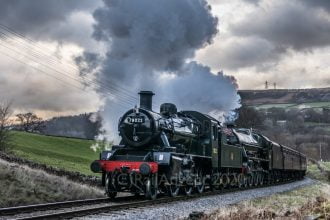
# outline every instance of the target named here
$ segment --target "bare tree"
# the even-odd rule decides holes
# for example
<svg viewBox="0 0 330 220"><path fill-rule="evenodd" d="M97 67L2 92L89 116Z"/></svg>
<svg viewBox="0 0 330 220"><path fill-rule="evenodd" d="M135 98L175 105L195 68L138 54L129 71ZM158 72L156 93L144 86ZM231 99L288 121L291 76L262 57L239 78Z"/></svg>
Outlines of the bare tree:
<svg viewBox="0 0 330 220"><path fill-rule="evenodd" d="M23 130L27 132L40 132L43 128L44 124L43 119L39 117L35 114L30 112L22 114L17 114L16 117L17 117L17 121L19 122L22 129Z"/></svg>
<svg viewBox="0 0 330 220"><path fill-rule="evenodd" d="M9 148L10 144L11 135L10 134L10 127L11 123L10 119L11 115L11 103L7 102L1 102L0 105L0 151L5 151Z"/></svg>
<svg viewBox="0 0 330 220"><path fill-rule="evenodd" d="M256 128L259 129L263 127L263 124L265 119L265 115L252 107L247 107L249 106L242 105L240 109L237 110L238 116L238 117L235 122L238 127L252 128Z"/></svg>

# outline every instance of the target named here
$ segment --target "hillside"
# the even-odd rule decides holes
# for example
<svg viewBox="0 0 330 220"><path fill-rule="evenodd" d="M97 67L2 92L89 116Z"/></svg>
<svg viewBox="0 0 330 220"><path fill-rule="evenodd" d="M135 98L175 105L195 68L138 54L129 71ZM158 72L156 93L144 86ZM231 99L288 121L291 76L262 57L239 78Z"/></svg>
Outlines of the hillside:
<svg viewBox="0 0 330 220"><path fill-rule="evenodd" d="M41 132L43 134L57 136L75 137L79 138L90 139L94 139L94 137L98 135L99 130L101 127L101 120L100 116L96 113L87 113L89 114L84 114L68 116L55 117L51 119L44 121L44 127Z"/></svg>
<svg viewBox="0 0 330 220"><path fill-rule="evenodd" d="M94 152L90 147L94 141L70 138L54 137L35 134L23 132L13 132L13 138L12 149L13 153L20 157L51 166L64 169L70 171L75 171L80 172L84 174L93 174L90 170L89 166L92 161L98 158L98 153Z"/></svg>
<svg viewBox="0 0 330 220"><path fill-rule="evenodd" d="M304 153L308 156L317 160L321 159L326 160L330 160L330 137L329 133L330 129L330 88L313 89L285 90L284 89L272 90L243 90L239 91L242 99L243 107L239 111L239 118L234 122L241 127L251 127L259 130L273 141L292 147Z"/></svg>
<svg viewBox="0 0 330 220"><path fill-rule="evenodd" d="M270 104L272 108L275 104L275 107L287 107L293 105L298 105L302 103L309 103L309 107L330 107L330 88L315 88L311 89L281 89L273 90L275 89L263 90L240 90L239 93L242 99L242 103L248 105L252 106L256 106Z"/></svg>

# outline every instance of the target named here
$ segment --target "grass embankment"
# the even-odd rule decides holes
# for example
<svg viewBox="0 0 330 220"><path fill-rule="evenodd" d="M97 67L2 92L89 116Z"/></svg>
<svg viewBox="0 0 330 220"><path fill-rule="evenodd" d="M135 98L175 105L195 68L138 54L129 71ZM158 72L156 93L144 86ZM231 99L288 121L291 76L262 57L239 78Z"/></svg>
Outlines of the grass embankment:
<svg viewBox="0 0 330 220"><path fill-rule="evenodd" d="M93 141L70 138L53 137L34 134L23 132L13 132L12 152L16 155L20 157L40 163L55 167L64 169L70 171L76 171L85 174L89 175L93 174L90 170L90 164L93 160L98 159L98 153L93 151L90 147L93 143Z"/></svg>
<svg viewBox="0 0 330 220"><path fill-rule="evenodd" d="M254 200L246 201L219 210L202 218L209 219L238 219L303 219L307 216L320 217L320 219L330 219L330 189L329 180L326 175L319 170L316 164L309 164L308 169L307 176L314 179L318 180L319 182L313 185L301 188L288 192L278 193L268 197L255 199ZM330 162L321 163L321 166L326 170L330 170Z"/></svg>
<svg viewBox="0 0 330 220"><path fill-rule="evenodd" d="M102 197L104 196L102 191L92 187L83 185L70 181L65 178L58 178L57 176L49 175L43 171L31 169L25 166L14 165L0 160L0 207L4 207L24 205L71 200L91 198Z"/></svg>

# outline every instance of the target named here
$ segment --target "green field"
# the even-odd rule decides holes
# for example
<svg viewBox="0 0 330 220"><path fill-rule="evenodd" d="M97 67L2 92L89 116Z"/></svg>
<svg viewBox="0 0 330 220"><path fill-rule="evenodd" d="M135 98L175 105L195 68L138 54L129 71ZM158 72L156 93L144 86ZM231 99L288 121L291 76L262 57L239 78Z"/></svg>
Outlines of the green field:
<svg viewBox="0 0 330 220"><path fill-rule="evenodd" d="M97 152L94 152L90 147L93 143L93 141L69 138L53 137L34 134L22 132L13 132L13 143L12 149L13 153L20 157L24 158L40 163L49 165L54 167L61 168L71 171L77 171L86 174L93 174L90 170L89 166L91 162L99 157Z"/></svg>
<svg viewBox="0 0 330 220"><path fill-rule="evenodd" d="M306 108L329 108L330 106L330 102L313 102L309 103L292 103L274 104L269 104L255 105L254 107L258 109L267 109L276 107L277 108L288 108L286 109L295 108L303 109Z"/></svg>
<svg viewBox="0 0 330 220"><path fill-rule="evenodd" d="M290 108L294 106L297 106L297 104L261 104L263 105L258 105L254 106L255 108L260 109L278 108Z"/></svg>
<svg viewBox="0 0 330 220"><path fill-rule="evenodd" d="M330 126L330 123L316 122L305 122L304 121L305 125L310 126L315 126L326 127Z"/></svg>

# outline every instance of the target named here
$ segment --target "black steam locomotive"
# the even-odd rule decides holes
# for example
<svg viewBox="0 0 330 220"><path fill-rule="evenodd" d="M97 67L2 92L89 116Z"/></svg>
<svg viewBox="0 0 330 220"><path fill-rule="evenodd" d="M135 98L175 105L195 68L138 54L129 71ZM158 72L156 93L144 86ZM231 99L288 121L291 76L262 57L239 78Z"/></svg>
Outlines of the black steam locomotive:
<svg viewBox="0 0 330 220"><path fill-rule="evenodd" d="M235 187L242 188L301 178L306 174L306 156L292 149L274 142L261 134L248 129L238 128L231 126L222 126L220 122L209 115L194 111L177 111L175 104L165 103L160 106L160 114L152 111L152 99L153 93L149 91L140 91L140 107L129 110L120 119L118 127L122 139L119 145L113 146L111 151L103 151L100 155L100 159L95 161L91 165L91 171L102 174L102 183L108 196L114 198L118 192L128 191L137 194L144 194L147 198L155 199L158 193L166 193L174 197L180 192L189 195L194 191L202 193L207 186L213 189L219 189L229 187Z"/></svg>

